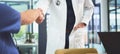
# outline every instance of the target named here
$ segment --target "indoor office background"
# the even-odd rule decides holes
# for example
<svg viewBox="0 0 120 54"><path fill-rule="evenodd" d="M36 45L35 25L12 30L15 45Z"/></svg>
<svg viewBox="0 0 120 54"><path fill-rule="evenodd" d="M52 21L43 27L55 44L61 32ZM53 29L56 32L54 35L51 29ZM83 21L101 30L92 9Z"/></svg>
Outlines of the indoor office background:
<svg viewBox="0 0 120 54"><path fill-rule="evenodd" d="M99 53L105 52L104 47L102 44L102 43L99 38L97 32L119 32L120 30L120 23L119 25L120 21L120 0L93 0L94 6L95 4L94 13L90 22L88 26L88 33L86 35L87 40L86 45L85 43L86 48L95 48L97 49ZM47 27L46 24L47 26L47 17L48 13L45 15L46 17L43 23L39 25L38 25L35 23L31 24L27 26L21 26L21 29L19 33L18 34L14 34L15 43L18 45L21 51L21 54L45 54L46 47L47 35L46 31ZM38 0L0 0L0 4L1 3L7 4L20 12L24 11L28 9L33 9ZM31 36L35 36L31 38L33 38L33 43L25 43L27 38L25 38L32 34Z"/></svg>

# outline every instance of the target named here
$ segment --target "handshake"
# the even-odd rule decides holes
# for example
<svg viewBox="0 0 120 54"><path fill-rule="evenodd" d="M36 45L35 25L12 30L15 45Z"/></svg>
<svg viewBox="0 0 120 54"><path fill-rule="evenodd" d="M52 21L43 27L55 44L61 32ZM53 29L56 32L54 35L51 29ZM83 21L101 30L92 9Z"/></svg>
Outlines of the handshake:
<svg viewBox="0 0 120 54"><path fill-rule="evenodd" d="M21 12L21 25L25 25L33 23L35 21L37 21L35 22L39 24L42 23L44 19L44 15L42 10L40 9L30 9L32 10L27 10L23 12Z"/></svg>

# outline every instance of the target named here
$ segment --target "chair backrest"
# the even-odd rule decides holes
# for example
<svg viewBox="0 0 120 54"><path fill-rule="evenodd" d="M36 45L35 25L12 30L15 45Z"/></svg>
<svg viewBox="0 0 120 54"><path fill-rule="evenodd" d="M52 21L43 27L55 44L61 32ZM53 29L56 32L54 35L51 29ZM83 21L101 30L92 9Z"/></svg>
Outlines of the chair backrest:
<svg viewBox="0 0 120 54"><path fill-rule="evenodd" d="M55 54L98 54L97 50L94 48L76 48L74 49L60 49L56 50Z"/></svg>

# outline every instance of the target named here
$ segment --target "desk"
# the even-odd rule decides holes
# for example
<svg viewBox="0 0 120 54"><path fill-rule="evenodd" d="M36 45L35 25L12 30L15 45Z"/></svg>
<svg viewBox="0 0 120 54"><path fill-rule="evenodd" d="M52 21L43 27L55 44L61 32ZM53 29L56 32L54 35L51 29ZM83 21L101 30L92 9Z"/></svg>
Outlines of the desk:
<svg viewBox="0 0 120 54"><path fill-rule="evenodd" d="M38 54L38 44L32 43L19 43L17 46L19 47L20 51L21 54Z"/></svg>
<svg viewBox="0 0 120 54"><path fill-rule="evenodd" d="M88 54L99 54L97 53L85 53Z"/></svg>

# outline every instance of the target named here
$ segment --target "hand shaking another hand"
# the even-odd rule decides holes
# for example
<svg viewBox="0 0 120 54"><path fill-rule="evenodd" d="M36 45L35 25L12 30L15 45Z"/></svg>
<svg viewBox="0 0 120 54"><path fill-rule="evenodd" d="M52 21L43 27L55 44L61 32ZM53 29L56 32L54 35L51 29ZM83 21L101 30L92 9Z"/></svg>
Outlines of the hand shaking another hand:
<svg viewBox="0 0 120 54"><path fill-rule="evenodd" d="M21 25L25 25L33 23L35 21L37 21L35 22L39 24L42 23L44 19L44 15L42 10L40 9L30 9L32 10L27 10L23 12L21 12Z"/></svg>

